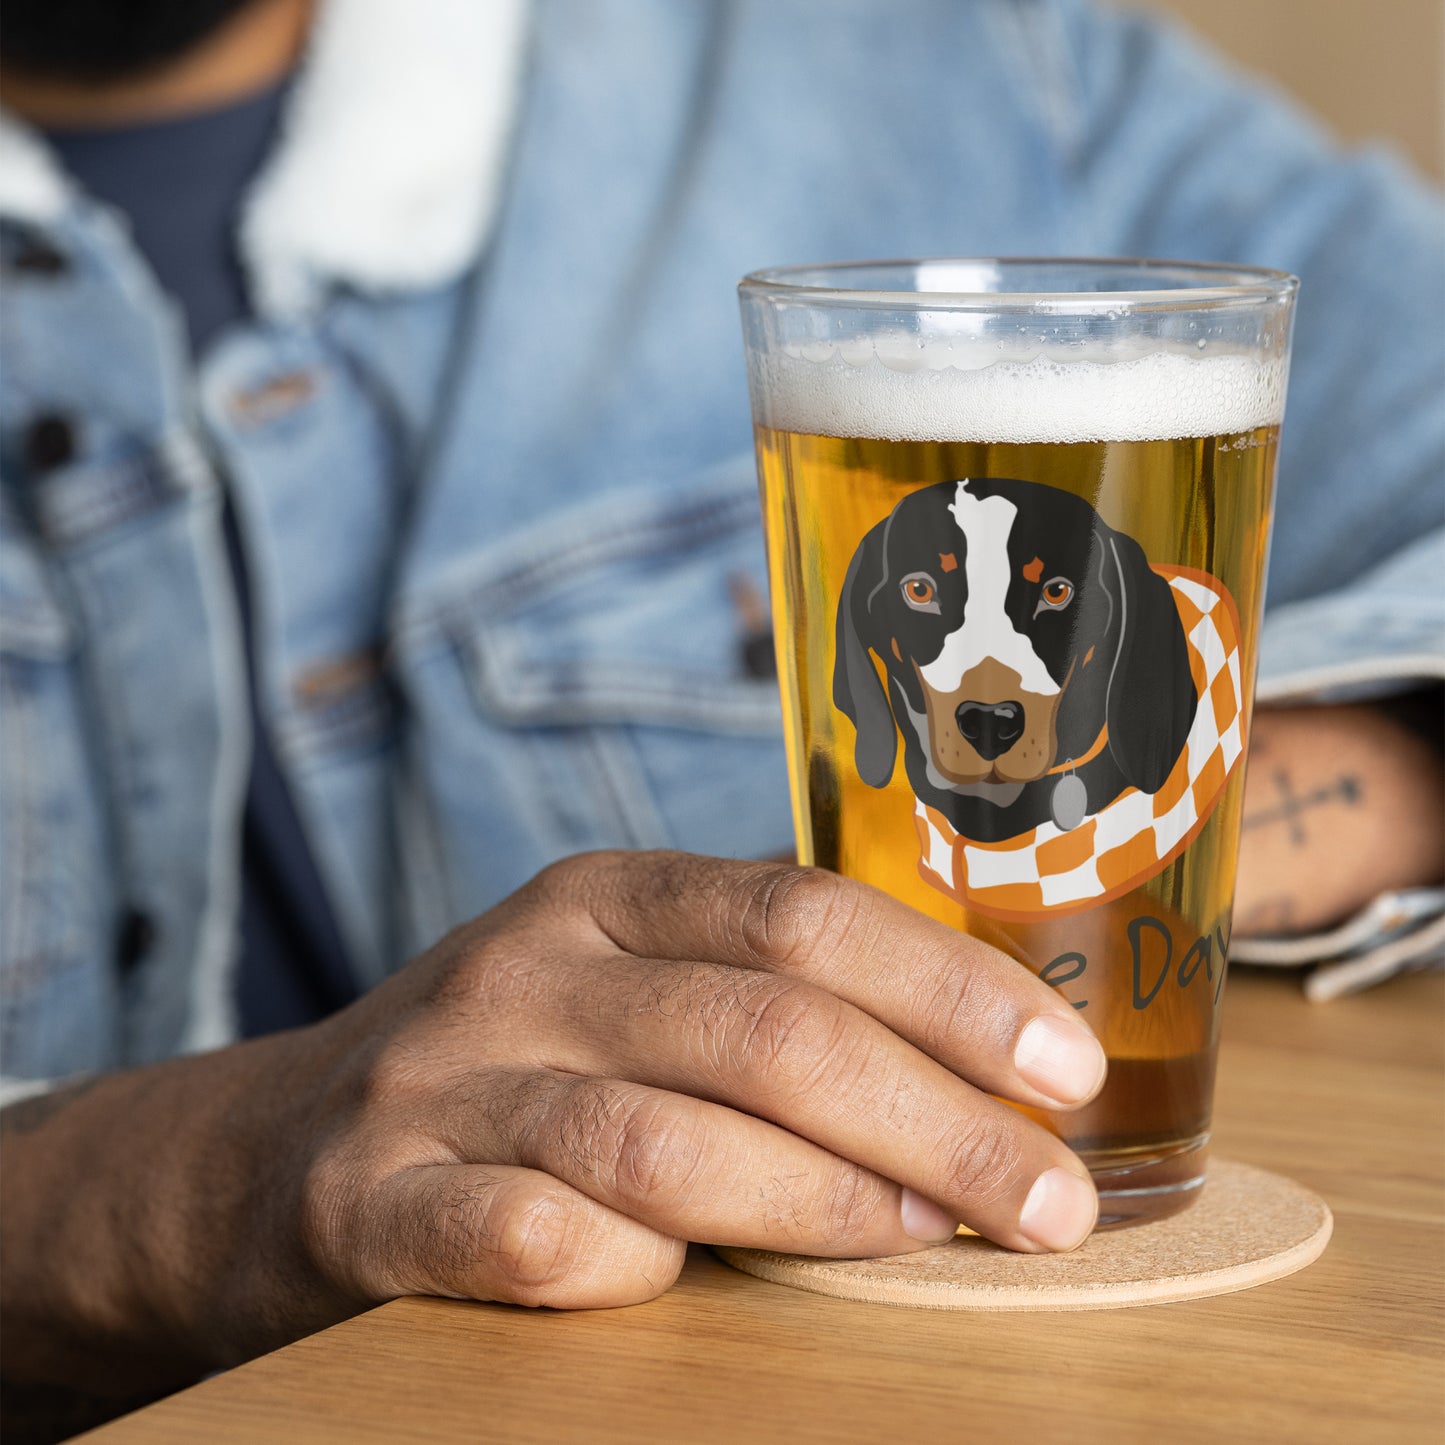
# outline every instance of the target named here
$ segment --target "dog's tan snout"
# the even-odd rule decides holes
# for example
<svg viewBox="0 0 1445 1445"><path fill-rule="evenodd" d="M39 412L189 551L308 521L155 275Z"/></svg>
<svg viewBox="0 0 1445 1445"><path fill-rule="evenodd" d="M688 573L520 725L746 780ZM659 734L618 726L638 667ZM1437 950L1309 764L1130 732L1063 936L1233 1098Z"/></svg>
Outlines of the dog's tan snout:
<svg viewBox="0 0 1445 1445"><path fill-rule="evenodd" d="M991 780L1012 783L1034 781L1055 763L1056 737L1054 723L1059 697L1024 690L1020 674L990 656L964 674L956 687L944 693L931 688L919 673L927 705L929 745L934 767L947 781L965 785Z"/></svg>

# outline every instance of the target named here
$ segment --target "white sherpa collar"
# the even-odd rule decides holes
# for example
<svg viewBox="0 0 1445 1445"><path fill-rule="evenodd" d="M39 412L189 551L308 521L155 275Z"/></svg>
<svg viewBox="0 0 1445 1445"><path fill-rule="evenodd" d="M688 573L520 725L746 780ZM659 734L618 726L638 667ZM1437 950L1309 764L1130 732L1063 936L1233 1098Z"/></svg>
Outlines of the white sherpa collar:
<svg viewBox="0 0 1445 1445"><path fill-rule="evenodd" d="M427 288L457 276L477 252L493 220L516 100L528 0L323 0L310 48L285 116L283 140L251 191L240 226L240 242L258 312L290 316L308 308L328 280L372 290ZM53 223L64 212L73 187L39 137L14 118L0 115L0 215L37 224Z"/></svg>

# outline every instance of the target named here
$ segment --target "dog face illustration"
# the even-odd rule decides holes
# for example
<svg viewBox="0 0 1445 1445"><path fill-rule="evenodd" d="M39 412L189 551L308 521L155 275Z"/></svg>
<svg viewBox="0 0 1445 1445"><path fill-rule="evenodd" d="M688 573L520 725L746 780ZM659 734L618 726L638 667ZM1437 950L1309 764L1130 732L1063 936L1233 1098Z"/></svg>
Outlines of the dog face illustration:
<svg viewBox="0 0 1445 1445"><path fill-rule="evenodd" d="M838 605L834 701L856 728L855 762L862 781L880 789L890 781L901 732L907 776L917 798L941 811L961 834L983 842L1009 838L1049 818L1055 789L1065 773L1078 777L1091 815L1129 787L1157 792L1182 752L1198 703L1184 634L1168 583L1152 570L1138 542L1106 525L1086 501L1060 489L1017 479L977 478L931 485L907 496L862 539L850 563ZM884 663L889 687L881 686L870 652Z"/></svg>

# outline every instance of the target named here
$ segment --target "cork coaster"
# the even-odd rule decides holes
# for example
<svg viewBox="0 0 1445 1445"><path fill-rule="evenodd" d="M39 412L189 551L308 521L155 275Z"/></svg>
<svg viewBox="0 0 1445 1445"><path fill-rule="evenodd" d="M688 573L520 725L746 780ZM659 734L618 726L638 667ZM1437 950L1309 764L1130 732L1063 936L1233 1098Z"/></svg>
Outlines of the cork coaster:
<svg viewBox="0 0 1445 1445"><path fill-rule="evenodd" d="M715 1252L731 1266L769 1281L839 1298L922 1308L983 1311L1050 1311L1106 1309L1207 1297L1251 1288L1302 1269L1322 1253L1332 1232L1332 1214L1322 1198L1297 1183L1257 1168L1216 1158L1210 1164L1206 1185L1192 1208L1158 1222L1094 1234L1077 1252L1057 1255L1027 1255L1009 1251L977 1237L960 1236L946 1244L909 1255L867 1260L833 1260L714 1245Z"/></svg>

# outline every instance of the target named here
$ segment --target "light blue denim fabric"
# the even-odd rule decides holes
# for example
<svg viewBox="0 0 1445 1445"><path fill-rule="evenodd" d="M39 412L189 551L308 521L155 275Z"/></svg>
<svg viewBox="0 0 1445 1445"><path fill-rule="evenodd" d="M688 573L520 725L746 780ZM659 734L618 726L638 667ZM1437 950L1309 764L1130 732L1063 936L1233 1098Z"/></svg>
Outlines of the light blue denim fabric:
<svg viewBox="0 0 1445 1445"><path fill-rule="evenodd" d="M1303 276L1262 670L1270 696L1402 684L1445 672L1441 525L1445 451L1445 239L1439 202L1384 154L1342 160L1309 123L1165 31L1065 0L738 0L539 0L508 186L496 230L474 274L435 289L381 295L331 288L305 317L235 329L190 368L171 317L114 221L78 198L44 239L71 262L64 274L10 269L0 299L0 687L0 1043L8 1076L35 1080L154 1059L230 1038L240 802L247 756L238 627L220 540L217 463L231 481L256 577L262 693L309 835L364 982L375 982L459 919L491 905L550 860L585 847L666 845L736 856L783 851L792 837L775 686L744 671L737 580L766 589L733 284L745 270L780 262L916 254L1152 254L1270 264ZM81 418L75 457L48 471L30 465L26 439L45 414ZM116 969L117 922L131 910L155 924L149 949L123 977Z"/></svg>

